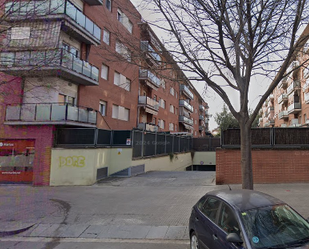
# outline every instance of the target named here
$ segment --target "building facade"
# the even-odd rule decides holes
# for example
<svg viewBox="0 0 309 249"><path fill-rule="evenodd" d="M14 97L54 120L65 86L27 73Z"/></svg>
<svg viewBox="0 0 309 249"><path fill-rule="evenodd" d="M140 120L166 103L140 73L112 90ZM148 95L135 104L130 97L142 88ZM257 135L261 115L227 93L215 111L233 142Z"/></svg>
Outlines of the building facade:
<svg viewBox="0 0 309 249"><path fill-rule="evenodd" d="M5 25L6 32L2 40L2 48L0 62L1 80L0 113L0 182L26 182L35 185L49 185L50 177L51 149L54 145L56 131L60 128L80 128L84 127L114 130L129 130L136 128L153 131L183 133L202 138L208 130L208 105L185 76L167 52L163 52L163 46L147 23L142 23L141 16L129 0L45 0L43 1L7 1L4 7Z"/></svg>

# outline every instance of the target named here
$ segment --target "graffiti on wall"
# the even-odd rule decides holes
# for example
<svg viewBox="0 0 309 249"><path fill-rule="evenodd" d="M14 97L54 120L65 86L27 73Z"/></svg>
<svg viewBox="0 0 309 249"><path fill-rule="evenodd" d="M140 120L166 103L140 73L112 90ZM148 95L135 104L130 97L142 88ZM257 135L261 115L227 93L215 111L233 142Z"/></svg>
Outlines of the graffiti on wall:
<svg viewBox="0 0 309 249"><path fill-rule="evenodd" d="M76 167L80 168L85 167L85 157L83 156L72 156L64 157L60 156L59 159L59 167Z"/></svg>

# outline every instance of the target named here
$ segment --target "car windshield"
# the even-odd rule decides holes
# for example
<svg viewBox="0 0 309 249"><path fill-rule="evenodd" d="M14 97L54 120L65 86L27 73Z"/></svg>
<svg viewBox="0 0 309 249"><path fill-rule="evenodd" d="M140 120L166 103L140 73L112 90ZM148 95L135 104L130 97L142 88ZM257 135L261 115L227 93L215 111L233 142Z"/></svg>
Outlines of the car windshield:
<svg viewBox="0 0 309 249"><path fill-rule="evenodd" d="M299 246L309 241L309 223L305 220L291 208L287 205L274 205L276 206L271 206L254 209L249 210L241 213L241 215L245 229L253 249L280 248L286 248L295 245Z"/></svg>

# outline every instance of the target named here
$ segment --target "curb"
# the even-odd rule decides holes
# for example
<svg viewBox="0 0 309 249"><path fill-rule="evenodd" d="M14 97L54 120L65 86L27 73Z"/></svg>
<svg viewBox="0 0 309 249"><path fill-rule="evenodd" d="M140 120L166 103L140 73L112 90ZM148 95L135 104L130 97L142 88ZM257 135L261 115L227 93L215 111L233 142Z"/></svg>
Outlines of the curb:
<svg viewBox="0 0 309 249"><path fill-rule="evenodd" d="M35 224L32 225L25 228L15 230L7 231L0 231L0 237L3 237L15 235L26 231L35 225Z"/></svg>

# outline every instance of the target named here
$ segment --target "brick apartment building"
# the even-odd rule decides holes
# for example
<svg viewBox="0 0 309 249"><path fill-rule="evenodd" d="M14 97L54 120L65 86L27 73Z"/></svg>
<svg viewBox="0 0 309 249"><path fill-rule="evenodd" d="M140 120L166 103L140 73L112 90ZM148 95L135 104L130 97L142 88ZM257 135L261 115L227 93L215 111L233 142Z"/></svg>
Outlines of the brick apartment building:
<svg viewBox="0 0 309 249"><path fill-rule="evenodd" d="M5 23L1 26L7 30L2 40L0 67L2 82L0 100L0 182L15 181L34 183L32 185L49 185L51 152L54 142L56 129L66 127L87 127L116 130L129 130L136 128L154 131L181 132L202 138L208 130L208 105L174 62L167 52L162 53L162 45L148 24L142 22L141 16L129 0L45 0L43 1L7 1L3 7Z"/></svg>
<svg viewBox="0 0 309 249"><path fill-rule="evenodd" d="M287 71L293 71L281 81L264 104L260 113L262 116L259 121L260 127L269 127L273 126L278 127L307 127L309 123L309 81L308 60L309 52L307 43L299 53L296 59L291 64Z"/></svg>

